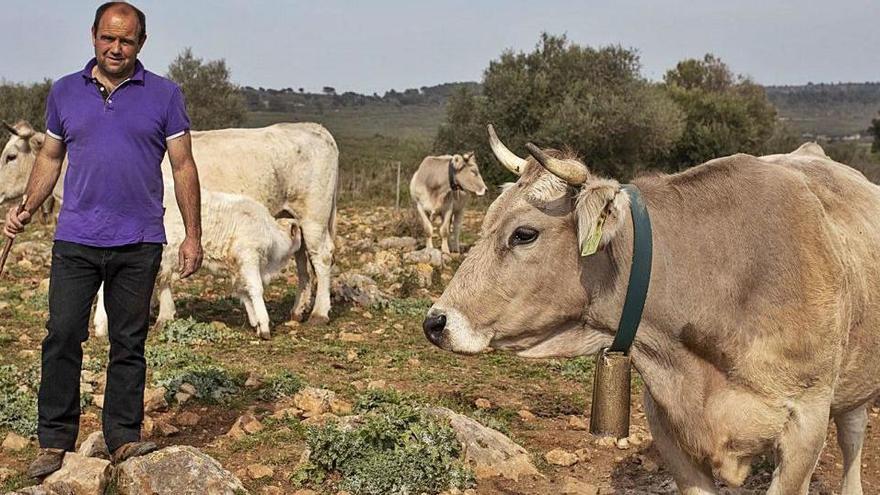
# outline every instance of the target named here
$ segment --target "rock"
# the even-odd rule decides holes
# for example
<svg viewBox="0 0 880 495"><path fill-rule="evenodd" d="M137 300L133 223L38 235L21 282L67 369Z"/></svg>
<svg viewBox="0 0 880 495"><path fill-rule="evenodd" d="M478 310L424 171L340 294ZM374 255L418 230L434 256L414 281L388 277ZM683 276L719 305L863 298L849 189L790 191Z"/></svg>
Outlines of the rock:
<svg viewBox="0 0 880 495"><path fill-rule="evenodd" d="M303 411L299 409L295 408L284 408L276 411L272 414L271 418L278 420L282 420L288 418L297 418L301 416Z"/></svg>
<svg viewBox="0 0 880 495"><path fill-rule="evenodd" d="M301 489L294 492L293 491L293 495L318 495L318 493L313 490L309 489Z"/></svg>
<svg viewBox="0 0 880 495"><path fill-rule="evenodd" d="M411 237L389 237L380 240L377 245L382 249L398 249L407 252L415 250L417 246L417 240Z"/></svg>
<svg viewBox="0 0 880 495"><path fill-rule="evenodd" d="M474 403L477 408L482 410L491 409L492 405L490 401L484 398L477 398Z"/></svg>
<svg viewBox="0 0 880 495"><path fill-rule="evenodd" d="M155 422L151 416L145 416L142 425L142 432L145 437L152 437L155 430Z"/></svg>
<svg viewBox="0 0 880 495"><path fill-rule="evenodd" d="M261 491L261 495L284 495L285 493L283 489L279 487L273 486L264 486Z"/></svg>
<svg viewBox="0 0 880 495"><path fill-rule="evenodd" d="M185 382L179 386L179 391L193 396L197 395L197 388L193 385L189 383Z"/></svg>
<svg viewBox="0 0 880 495"><path fill-rule="evenodd" d="M174 495L188 493L204 495L233 495L248 493L238 478L226 470L214 459L195 448L187 446L172 446L144 456L132 458L116 467L116 494L121 495Z"/></svg>
<svg viewBox="0 0 880 495"><path fill-rule="evenodd" d="M582 417L573 415L569 417L568 424L571 429L576 430L588 430L589 426L588 422Z"/></svg>
<svg viewBox="0 0 880 495"><path fill-rule="evenodd" d="M622 450L626 450L630 448L630 446L629 442L627 438L622 438L617 440L616 445L618 449Z"/></svg>
<svg viewBox="0 0 880 495"><path fill-rule="evenodd" d="M5 438L0 446L4 450L12 452L15 452L23 450L28 447L29 443L28 439L17 434L13 432L9 432Z"/></svg>
<svg viewBox="0 0 880 495"><path fill-rule="evenodd" d="M37 288L37 292L40 294L44 295L48 294L49 290L49 284L50 280L49 278L45 278L40 281L40 282Z"/></svg>
<svg viewBox="0 0 880 495"><path fill-rule="evenodd" d="M105 442L104 436L102 431L96 431L92 433L83 441L78 450L79 454L85 457L94 457L109 460L110 454L107 446Z"/></svg>
<svg viewBox="0 0 880 495"><path fill-rule="evenodd" d="M525 409L524 409L517 412L518 416L520 417L522 421L527 422L536 420L537 417L530 411Z"/></svg>
<svg viewBox="0 0 880 495"><path fill-rule="evenodd" d="M562 449L554 449L544 454L544 459L550 464L558 466L568 467L578 463L578 456Z"/></svg>
<svg viewBox="0 0 880 495"><path fill-rule="evenodd" d="M262 383L259 376L255 373L250 373L245 383L245 387L251 389L255 389L260 387Z"/></svg>
<svg viewBox="0 0 880 495"><path fill-rule="evenodd" d="M592 453L587 449L582 448L575 451L575 454L580 462L589 462L592 458Z"/></svg>
<svg viewBox="0 0 880 495"><path fill-rule="evenodd" d="M592 484L584 482L572 477L565 477L561 493L564 495L599 495L599 488Z"/></svg>
<svg viewBox="0 0 880 495"><path fill-rule="evenodd" d="M363 334L344 332L340 332L338 340L345 342L362 342L366 340Z"/></svg>
<svg viewBox="0 0 880 495"><path fill-rule="evenodd" d="M385 380L373 380L368 382L366 386L367 390L378 390L387 388L387 385Z"/></svg>
<svg viewBox="0 0 880 495"><path fill-rule="evenodd" d="M332 421L335 422L340 418L332 413L323 413L323 414L311 416L302 421L302 424L306 425L317 426L323 426Z"/></svg>
<svg viewBox="0 0 880 495"><path fill-rule="evenodd" d="M597 439L596 442L597 445L603 447L609 447L616 446L618 440L609 436L604 436Z"/></svg>
<svg viewBox="0 0 880 495"><path fill-rule="evenodd" d="M331 405L336 396L335 392L328 390L311 387L307 387L294 394L293 401L294 406L304 411L304 416L307 417L320 415L333 410Z"/></svg>
<svg viewBox="0 0 880 495"><path fill-rule="evenodd" d="M443 262L441 250L435 248L433 249L425 248L425 249L404 254L404 261L409 264L425 263L433 267L441 267Z"/></svg>
<svg viewBox="0 0 880 495"><path fill-rule="evenodd" d="M353 303L365 307L372 306L386 301L390 298L381 291L375 281L369 277L355 272L346 272L333 279L331 286L331 294L334 300L338 303Z"/></svg>
<svg viewBox="0 0 880 495"><path fill-rule="evenodd" d="M426 288L432 286L434 269L431 265L424 263L419 263L415 266L413 274L415 278L417 287Z"/></svg>
<svg viewBox="0 0 880 495"><path fill-rule="evenodd" d="M185 411L178 414L175 419L176 423L181 426L188 426L190 427L198 425L201 419L201 417L197 414L189 411Z"/></svg>
<svg viewBox="0 0 880 495"><path fill-rule="evenodd" d="M259 479L271 477L274 475L274 469L268 466L261 464L252 464L247 466L247 472L250 478L255 479Z"/></svg>
<svg viewBox="0 0 880 495"><path fill-rule="evenodd" d="M17 472L7 468L0 468L0 484L4 483L9 479L16 475L18 473Z"/></svg>
<svg viewBox="0 0 880 495"><path fill-rule="evenodd" d="M164 387L152 388L145 388L144 397L144 412L147 413L166 410L168 406L165 396L167 391Z"/></svg>
<svg viewBox="0 0 880 495"><path fill-rule="evenodd" d="M25 258L20 260L19 260L16 265L21 269L25 271L30 271L34 266L32 262L29 259Z"/></svg>
<svg viewBox="0 0 880 495"><path fill-rule="evenodd" d="M164 437L169 437L175 435L179 433L179 429L167 422L160 420L155 422L155 427L159 434Z"/></svg>
<svg viewBox="0 0 880 495"><path fill-rule="evenodd" d="M523 448L498 431L486 427L471 418L454 412L446 408L439 407L430 409L431 414L449 420L458 441L462 444L464 455L464 462L472 469L478 479L482 479L500 476L516 481L522 476L540 475L538 471L531 461L529 453Z"/></svg>
<svg viewBox="0 0 880 495"><path fill-rule="evenodd" d="M81 375L81 382L89 383L93 384L97 384L99 379L99 374L88 370L82 370Z"/></svg>
<svg viewBox="0 0 880 495"><path fill-rule="evenodd" d="M353 408L352 404L338 398L334 398L331 402L330 406L333 414L340 415L346 415L351 414Z"/></svg>
<svg viewBox="0 0 880 495"><path fill-rule="evenodd" d="M44 481L44 485L51 485L55 483L62 482L70 488L75 495L91 495L104 493L112 471L109 461L93 457L88 457L75 453L66 453L61 469L48 476Z"/></svg>
<svg viewBox="0 0 880 495"><path fill-rule="evenodd" d="M248 413L239 417L235 422L228 432L227 435L237 440L262 430L264 425L252 415Z"/></svg>
<svg viewBox="0 0 880 495"><path fill-rule="evenodd" d="M0 301L0 311L2 311L11 307L11 304L5 301Z"/></svg>
<svg viewBox="0 0 880 495"><path fill-rule="evenodd" d="M193 395L183 392L179 392L175 394L175 400L178 404L182 405L192 399Z"/></svg>
<svg viewBox="0 0 880 495"><path fill-rule="evenodd" d="M97 394L93 395L93 404L100 409L103 409L104 401L104 395L102 394Z"/></svg>

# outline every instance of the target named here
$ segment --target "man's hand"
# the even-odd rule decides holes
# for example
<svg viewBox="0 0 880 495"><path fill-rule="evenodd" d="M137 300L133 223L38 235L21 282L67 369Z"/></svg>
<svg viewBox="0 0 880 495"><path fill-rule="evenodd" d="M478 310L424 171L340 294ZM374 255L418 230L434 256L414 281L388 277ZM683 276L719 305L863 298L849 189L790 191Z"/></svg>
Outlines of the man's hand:
<svg viewBox="0 0 880 495"><path fill-rule="evenodd" d="M200 240L189 236L187 236L181 244L179 250L179 273L181 279L186 278L198 271L202 263L203 254Z"/></svg>
<svg viewBox="0 0 880 495"><path fill-rule="evenodd" d="M6 216L3 232L6 237L13 238L19 233L23 232L25 227L31 220L31 215L28 211L23 210L19 213L19 206L14 206L9 209Z"/></svg>

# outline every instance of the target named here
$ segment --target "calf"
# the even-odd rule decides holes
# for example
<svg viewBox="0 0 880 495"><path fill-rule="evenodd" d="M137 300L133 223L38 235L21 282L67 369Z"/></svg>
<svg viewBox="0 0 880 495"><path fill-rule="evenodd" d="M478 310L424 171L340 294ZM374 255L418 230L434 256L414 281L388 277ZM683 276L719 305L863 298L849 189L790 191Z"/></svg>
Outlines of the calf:
<svg viewBox="0 0 880 495"><path fill-rule="evenodd" d="M264 286L287 265L301 242L299 225L294 221L290 227L290 234L284 231L264 206L245 196L202 190L202 241L204 253L204 268L213 273L230 277L233 292L244 304L250 325L256 328L259 338L268 339L270 335L270 323L263 297ZM166 202L170 207L166 209L164 223L168 243L165 247L157 280L159 309L157 326L175 318L175 308L171 290L171 283L177 279L178 249L185 236L181 215L174 201L174 188L166 184L165 193ZM94 319L96 336L107 336L107 319L103 304L103 286L98 294L98 301Z"/></svg>

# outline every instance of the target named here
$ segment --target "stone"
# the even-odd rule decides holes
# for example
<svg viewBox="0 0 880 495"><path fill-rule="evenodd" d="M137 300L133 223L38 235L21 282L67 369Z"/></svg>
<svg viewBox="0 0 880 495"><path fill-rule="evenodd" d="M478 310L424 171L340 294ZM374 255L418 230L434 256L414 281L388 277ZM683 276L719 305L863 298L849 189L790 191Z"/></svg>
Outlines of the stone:
<svg viewBox="0 0 880 495"><path fill-rule="evenodd" d="M104 401L104 395L102 394L97 394L93 395L93 404L100 409L103 409Z"/></svg>
<svg viewBox="0 0 880 495"><path fill-rule="evenodd" d="M584 482L572 477L566 477L563 482L562 495L599 495L599 488L591 483Z"/></svg>
<svg viewBox="0 0 880 495"><path fill-rule="evenodd" d="M279 487L273 486L264 486L261 490L261 495L286 495L283 489Z"/></svg>
<svg viewBox="0 0 880 495"><path fill-rule="evenodd" d="M575 416L573 415L569 417L568 424L571 429L575 430L584 431L589 429L589 425L586 419L580 416Z"/></svg>
<svg viewBox="0 0 880 495"><path fill-rule="evenodd" d="M159 434L164 437L168 437L173 436L179 433L179 429L168 422L159 420L155 422L155 427Z"/></svg>
<svg viewBox="0 0 880 495"><path fill-rule="evenodd" d="M464 453L464 461L474 472L477 479L483 479L500 476L516 481L522 476L536 476L540 474L533 464L529 453L523 448L498 431L491 429L468 417L454 412L446 408L438 407L429 409L430 414L449 420Z"/></svg>
<svg viewBox="0 0 880 495"><path fill-rule="evenodd" d="M592 453L587 449L582 448L575 451L575 454L580 462L589 462L592 458Z"/></svg>
<svg viewBox="0 0 880 495"><path fill-rule="evenodd" d="M181 426L185 426L192 427L198 425L201 419L199 415L193 412L185 411L178 414L175 419L176 423Z"/></svg>
<svg viewBox="0 0 880 495"><path fill-rule="evenodd" d="M1 446L3 450L13 452L17 452L23 450L28 447L29 443L28 439L17 434L13 432L9 432L4 439Z"/></svg>
<svg viewBox="0 0 880 495"><path fill-rule="evenodd" d="M338 340L345 342L362 342L366 339L363 334L344 332L340 332Z"/></svg>
<svg viewBox="0 0 880 495"><path fill-rule="evenodd" d="M372 380L367 383L367 390L376 390L388 388L385 380Z"/></svg>
<svg viewBox="0 0 880 495"><path fill-rule="evenodd" d="M110 454L107 446L105 442L104 436L102 431L95 431L88 435L88 436L81 444L77 452L84 457L94 457L109 460Z"/></svg>
<svg viewBox="0 0 880 495"><path fill-rule="evenodd" d="M295 394L293 398L293 405L302 410L305 417L315 416L332 411L331 405L336 396L335 392L329 390L310 387L306 387Z"/></svg>
<svg viewBox="0 0 880 495"><path fill-rule="evenodd" d="M182 405L192 399L193 395L183 392L179 392L175 394L175 400L178 404Z"/></svg>
<svg viewBox="0 0 880 495"><path fill-rule="evenodd" d="M255 389L260 387L262 383L259 376L255 373L250 373L245 383L245 387L251 389Z"/></svg>
<svg viewBox="0 0 880 495"><path fill-rule="evenodd" d="M197 388L193 385L189 383L185 382L179 386L179 391L183 393L189 394L193 396L197 395Z"/></svg>
<svg viewBox="0 0 880 495"><path fill-rule="evenodd" d="M597 445L603 447L612 447L617 445L617 439L609 436L604 436L597 439L596 442Z"/></svg>
<svg viewBox="0 0 880 495"><path fill-rule="evenodd" d="M425 263L433 267L441 267L443 262L442 254L440 250L435 248L432 249L426 248L422 250L410 252L404 255L404 261L409 264Z"/></svg>
<svg viewBox="0 0 880 495"><path fill-rule="evenodd" d="M544 454L544 459L550 464L558 466L567 467L574 465L578 462L578 456L572 453L558 448L550 451Z"/></svg>
<svg viewBox="0 0 880 495"><path fill-rule="evenodd" d="M521 410L517 412L517 413L521 420L525 422L528 422L536 420L537 418L531 411L524 409Z"/></svg>
<svg viewBox="0 0 880 495"><path fill-rule="evenodd" d="M350 403L340 399L334 398L331 402L330 406L332 414L341 415L347 415L352 413L353 407Z"/></svg>
<svg viewBox="0 0 880 495"><path fill-rule="evenodd" d="M172 495L188 493L204 495L235 495L248 492L237 477L222 467L219 462L195 448L187 446L171 446L144 456L132 458L116 467L116 494L121 495Z"/></svg>
<svg viewBox="0 0 880 495"><path fill-rule="evenodd" d="M417 287L426 288L432 286L434 269L430 264L424 263L417 263L413 272Z"/></svg>
<svg viewBox="0 0 880 495"><path fill-rule="evenodd" d="M12 470L12 469L7 468L3 467L5 468L0 468L0 483L4 483L9 479L18 474L17 473L17 472Z"/></svg>
<svg viewBox="0 0 880 495"><path fill-rule="evenodd" d="M260 479L272 477L274 474L274 469L270 467L263 464L252 464L247 466L247 472L250 478L255 480Z"/></svg>
<svg viewBox="0 0 880 495"><path fill-rule="evenodd" d="M102 494L107 486L112 470L110 462L104 459L83 456L77 453L66 453L61 469L51 474L44 480L44 484L49 485L55 483L62 482L74 491L71 492L76 495L85 495Z"/></svg>
<svg viewBox="0 0 880 495"><path fill-rule="evenodd" d="M144 397L144 412L147 413L166 410L168 406L165 396L167 391L164 387L152 388L145 388Z"/></svg>
<svg viewBox="0 0 880 495"><path fill-rule="evenodd" d="M352 303L364 307L370 307L387 301L390 297L381 291L375 281L371 278L356 272L346 272L333 279L331 286L331 295L334 301L338 303Z"/></svg>
<svg viewBox="0 0 880 495"><path fill-rule="evenodd" d="M145 416L142 425L142 432L145 437L152 437L155 430L155 422L151 416Z"/></svg>
<svg viewBox="0 0 880 495"><path fill-rule="evenodd" d="M629 442L627 438L622 438L617 440L616 445L618 449L622 450L626 450L630 448L630 446Z"/></svg>
<svg viewBox="0 0 880 495"><path fill-rule="evenodd" d="M294 492L293 491L293 495L317 495L319 494L315 491L310 489L301 489Z"/></svg>
<svg viewBox="0 0 880 495"><path fill-rule="evenodd" d="M289 418L299 418L302 414L302 410L295 408L284 408L276 411L271 415L272 419L281 420Z"/></svg>
<svg viewBox="0 0 880 495"><path fill-rule="evenodd" d="M407 252L415 250L417 246L417 240L411 237L389 237L380 240L378 243L379 249L398 249Z"/></svg>
<svg viewBox="0 0 880 495"><path fill-rule="evenodd" d="M335 422L340 418L332 413L325 413L308 417L301 422L305 425L318 426L323 426L330 422Z"/></svg>
<svg viewBox="0 0 880 495"><path fill-rule="evenodd" d="M487 409L491 409L492 405L490 401L486 399L482 398L479 398L475 400L475 406L479 409L485 410Z"/></svg>
<svg viewBox="0 0 880 495"><path fill-rule="evenodd" d="M239 440L250 434L252 434L262 430L264 425L251 414L249 413L239 417L227 433L227 435L235 439Z"/></svg>
<svg viewBox="0 0 880 495"><path fill-rule="evenodd" d="M49 284L50 280L49 278L45 278L40 281L40 282L37 288L37 292L40 294L44 295L48 294L49 290Z"/></svg>

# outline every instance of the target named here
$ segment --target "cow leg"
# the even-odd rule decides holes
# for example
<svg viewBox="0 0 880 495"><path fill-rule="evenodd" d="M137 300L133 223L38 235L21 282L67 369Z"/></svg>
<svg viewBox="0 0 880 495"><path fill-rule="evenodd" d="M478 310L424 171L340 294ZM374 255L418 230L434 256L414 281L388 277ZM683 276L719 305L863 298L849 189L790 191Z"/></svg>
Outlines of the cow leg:
<svg viewBox="0 0 880 495"><path fill-rule="evenodd" d="M426 236L426 249L433 249L433 243L432 239L433 235L433 226L429 218L422 205L417 201L415 203L416 209L424 231Z"/></svg>
<svg viewBox="0 0 880 495"><path fill-rule="evenodd" d="M326 223L319 223L312 221L304 221L301 229L304 243L308 250L309 258L315 274L316 284L315 303L308 320L309 324L324 324L329 322L331 269L334 246L332 237Z"/></svg>
<svg viewBox="0 0 880 495"><path fill-rule="evenodd" d="M97 292L95 312L93 320L95 331L95 335L98 337L106 337L108 334L108 319L104 303L104 285L102 282Z"/></svg>
<svg viewBox="0 0 880 495"><path fill-rule="evenodd" d="M837 440L843 454L844 465L841 495L863 495L862 486L860 476L862 449L867 423L867 404L848 412L835 415L834 420L837 426Z"/></svg>
<svg viewBox="0 0 880 495"><path fill-rule="evenodd" d="M155 325L154 330L161 329L166 322L174 320L176 316L176 309L171 289L170 277L160 275L159 279L158 290L159 311Z"/></svg>
<svg viewBox="0 0 880 495"><path fill-rule="evenodd" d="M291 315L291 321L305 321L307 312L312 303L312 292L311 265L306 244L304 240L294 254L297 273L297 283L298 289Z"/></svg>
<svg viewBox="0 0 880 495"><path fill-rule="evenodd" d="M451 250L457 253L461 253L460 239L460 235L463 218L463 208L457 204L453 212L453 223L450 247Z"/></svg>
<svg viewBox="0 0 880 495"><path fill-rule="evenodd" d="M644 394L644 402L646 415L655 444L662 458L673 477L682 495L717 495L717 491L711 475L706 469L695 462L692 457L682 450L659 411L656 410L656 405L647 390Z"/></svg>
<svg viewBox="0 0 880 495"><path fill-rule="evenodd" d="M790 417L781 434L777 444L777 454L778 464L773 474L773 480L767 492L768 495L807 495L811 477L824 444L828 425L830 404L826 403L811 404L807 403L796 404L790 413Z"/></svg>
<svg viewBox="0 0 880 495"><path fill-rule="evenodd" d="M245 290L241 290L236 293L236 295L239 299L245 308L247 315L249 325L254 328L257 328L258 323L254 307L249 296Z"/></svg>
<svg viewBox="0 0 880 495"><path fill-rule="evenodd" d="M249 301L252 308L249 312L249 320L251 317L250 312L253 312L254 320L251 320L251 324L257 328L257 335L263 339L270 339L270 322L263 296L264 289L258 263L254 260L243 260L241 271L242 281L244 285L246 293L245 300ZM248 304L247 301L245 304L247 309Z"/></svg>
<svg viewBox="0 0 880 495"><path fill-rule="evenodd" d="M441 249L443 253L450 253L449 242L449 237L450 227L452 215L452 208L447 208L443 213L443 219L440 228L441 245Z"/></svg>
<svg viewBox="0 0 880 495"><path fill-rule="evenodd" d="M55 202L54 197L50 195L43 203L40 208L41 215L40 220L42 225L47 225L51 223Z"/></svg>

